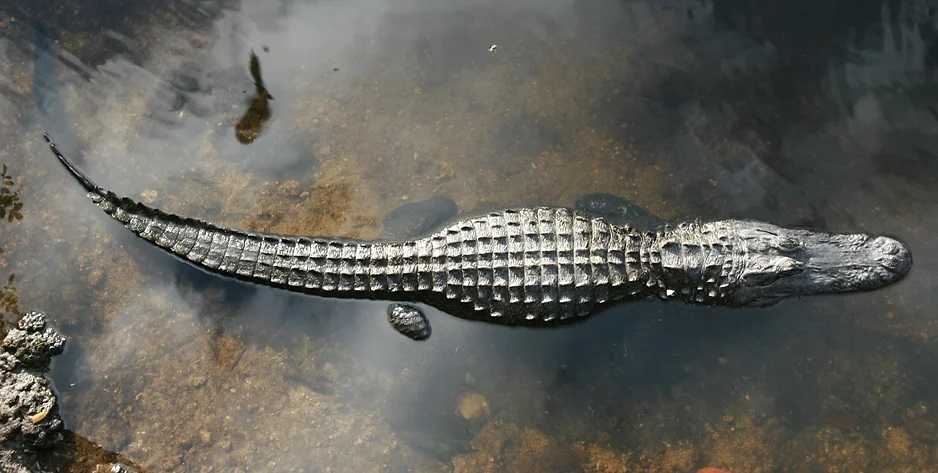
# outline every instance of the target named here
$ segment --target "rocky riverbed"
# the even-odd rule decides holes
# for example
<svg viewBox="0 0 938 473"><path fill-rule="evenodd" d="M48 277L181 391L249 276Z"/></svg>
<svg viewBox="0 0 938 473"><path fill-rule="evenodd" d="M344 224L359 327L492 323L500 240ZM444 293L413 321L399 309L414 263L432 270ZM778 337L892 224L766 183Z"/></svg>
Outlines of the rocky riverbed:
<svg viewBox="0 0 938 473"><path fill-rule="evenodd" d="M14 472L42 471L38 466L38 453L52 449L62 442L64 426L59 414L59 407L52 382L46 376L52 358L64 350L65 338L49 325L44 313L31 310L23 316L16 327L11 329L4 339L0 356L0 470Z"/></svg>
<svg viewBox="0 0 938 473"><path fill-rule="evenodd" d="M17 325L8 332L0 348L0 471L12 473L85 472L139 473L138 469L130 466L122 458L65 429L60 413L59 402L53 385L47 376L52 359L63 352L66 339L51 326L45 314L38 311L30 311L22 316Z"/></svg>

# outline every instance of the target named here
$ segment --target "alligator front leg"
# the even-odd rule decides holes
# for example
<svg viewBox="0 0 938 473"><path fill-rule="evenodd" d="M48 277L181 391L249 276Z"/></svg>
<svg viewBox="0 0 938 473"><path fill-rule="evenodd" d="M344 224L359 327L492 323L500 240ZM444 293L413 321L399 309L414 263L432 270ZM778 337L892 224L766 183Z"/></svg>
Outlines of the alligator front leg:
<svg viewBox="0 0 938 473"><path fill-rule="evenodd" d="M381 235L379 239L387 241L399 241L418 237L430 232L456 216L458 212L457 204L451 199L447 197L436 196L422 201L404 204L393 211L384 219ZM429 321L423 312L416 306L404 303L396 303L388 305L387 314L389 323L397 332L415 341L423 341L429 338L431 329Z"/></svg>

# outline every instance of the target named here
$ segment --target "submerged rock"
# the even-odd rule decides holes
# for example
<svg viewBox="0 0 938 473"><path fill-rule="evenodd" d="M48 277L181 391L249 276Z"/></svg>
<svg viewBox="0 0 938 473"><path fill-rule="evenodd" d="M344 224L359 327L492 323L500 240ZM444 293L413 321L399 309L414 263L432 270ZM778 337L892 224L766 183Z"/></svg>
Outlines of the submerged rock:
<svg viewBox="0 0 938 473"><path fill-rule="evenodd" d="M467 392L460 395L457 401L456 408L456 412L465 419L471 420L490 416L490 408L487 400L482 394L471 392Z"/></svg>
<svg viewBox="0 0 938 473"><path fill-rule="evenodd" d="M60 354L64 350L65 338L48 325L45 314L37 311L30 311L23 316L16 328L11 329L3 341L0 351L0 471L21 472L43 471L37 466L37 455L40 451L52 449L62 441L64 427L59 414L59 408L52 384L45 376L53 356Z"/></svg>

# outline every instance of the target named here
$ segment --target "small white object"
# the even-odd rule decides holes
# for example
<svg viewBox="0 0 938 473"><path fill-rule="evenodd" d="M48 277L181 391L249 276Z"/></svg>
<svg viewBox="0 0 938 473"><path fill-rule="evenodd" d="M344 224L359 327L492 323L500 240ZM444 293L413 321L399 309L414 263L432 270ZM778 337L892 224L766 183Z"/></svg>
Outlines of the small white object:
<svg viewBox="0 0 938 473"><path fill-rule="evenodd" d="M495 53L498 47L498 45L496 44L492 44L489 48L488 51L491 53Z"/></svg>

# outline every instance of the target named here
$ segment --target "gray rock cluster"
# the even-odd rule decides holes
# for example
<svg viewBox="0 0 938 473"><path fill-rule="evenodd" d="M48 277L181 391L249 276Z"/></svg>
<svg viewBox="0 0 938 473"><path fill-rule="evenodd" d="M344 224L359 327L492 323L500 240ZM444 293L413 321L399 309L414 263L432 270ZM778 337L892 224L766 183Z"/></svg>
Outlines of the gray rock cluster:
<svg viewBox="0 0 938 473"><path fill-rule="evenodd" d="M59 414L59 407L52 383L45 376L53 357L63 352L66 339L48 325L45 314L32 310L23 316L16 327L10 330L0 348L0 471L19 472L41 471L37 463L36 454L41 451L51 449L62 441L64 427Z"/></svg>

